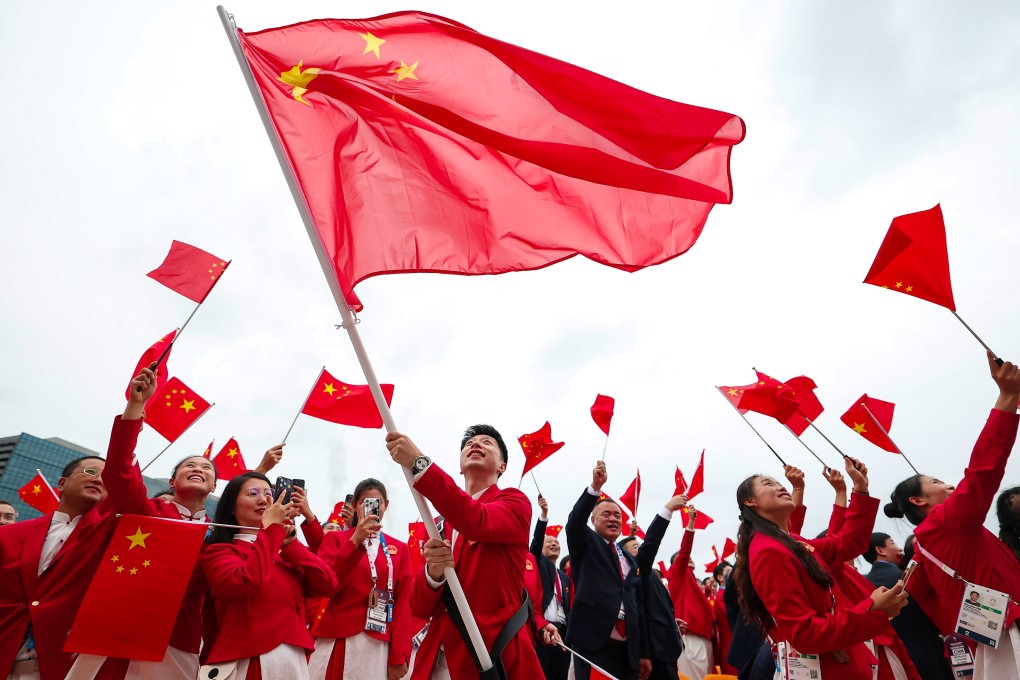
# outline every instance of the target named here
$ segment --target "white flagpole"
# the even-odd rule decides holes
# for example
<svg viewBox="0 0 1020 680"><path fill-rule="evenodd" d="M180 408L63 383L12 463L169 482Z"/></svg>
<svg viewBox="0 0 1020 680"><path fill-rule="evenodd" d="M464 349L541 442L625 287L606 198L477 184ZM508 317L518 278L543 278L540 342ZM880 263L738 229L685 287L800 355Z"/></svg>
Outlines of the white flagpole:
<svg viewBox="0 0 1020 680"><path fill-rule="evenodd" d="M267 109L238 39L232 16L220 4L217 11L276 155L333 296L352 345L360 363L387 432L397 431L396 425L358 332L352 312L345 299L335 275L332 264L313 223L308 206ZM483 672L493 669L493 663L469 606L455 570L448 567L444 573L447 585L461 614L469 637ZM419 513L431 538L441 539L434 520L434 515L424 498L413 487L413 476L410 470L402 467L405 478Z"/></svg>
<svg viewBox="0 0 1020 680"><path fill-rule="evenodd" d="M59 504L60 498L56 492L46 479L40 469L37 469L37 473L41 480L43 481L44 485L50 493Z"/></svg>
<svg viewBox="0 0 1020 680"><path fill-rule="evenodd" d="M287 440L300 415L307 404L310 397L322 376L326 366L323 366L318 377L317 377L309 391L307 396L287 431L281 443L286 443Z"/></svg>
<svg viewBox="0 0 1020 680"><path fill-rule="evenodd" d="M863 401L860 405L883 434L893 445L897 451L913 470L915 474L920 474L917 469L907 457L896 443L892 440L890 435Z"/></svg>

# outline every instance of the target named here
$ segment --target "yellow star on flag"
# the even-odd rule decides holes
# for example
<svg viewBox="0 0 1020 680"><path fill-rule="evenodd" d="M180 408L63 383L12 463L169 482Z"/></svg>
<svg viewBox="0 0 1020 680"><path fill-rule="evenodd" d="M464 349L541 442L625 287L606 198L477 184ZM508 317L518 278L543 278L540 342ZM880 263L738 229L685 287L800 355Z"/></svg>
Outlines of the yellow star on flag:
<svg viewBox="0 0 1020 680"><path fill-rule="evenodd" d="M365 40L366 44L362 54L366 54L370 51L374 53L377 58L380 58L379 47L387 41L377 37L370 32L360 33L358 34Z"/></svg>
<svg viewBox="0 0 1020 680"><path fill-rule="evenodd" d="M854 431L860 434L866 433L865 424L861 423L855 423L853 427Z"/></svg>
<svg viewBox="0 0 1020 680"><path fill-rule="evenodd" d="M149 567L151 563L150 560L144 560L142 566L145 567Z"/></svg>
<svg viewBox="0 0 1020 680"><path fill-rule="evenodd" d="M195 408L194 404L194 400L182 400L183 402L180 408L184 409L186 413L190 413L190 410L194 410Z"/></svg>
<svg viewBox="0 0 1020 680"><path fill-rule="evenodd" d="M138 569L136 568L131 568L129 572L131 575L135 575L138 573Z"/></svg>
<svg viewBox="0 0 1020 680"><path fill-rule="evenodd" d="M152 533L143 533L139 526L135 534L130 536L125 536L131 543L129 550L130 550L137 546L140 546L146 549L145 541Z"/></svg>
<svg viewBox="0 0 1020 680"><path fill-rule="evenodd" d="M41 485L33 485L32 494L37 494L41 493Z"/></svg>
<svg viewBox="0 0 1020 680"><path fill-rule="evenodd" d="M420 63L416 60L410 67L401 59L399 68L389 71L389 72L397 75L397 80L399 82L407 78L418 80L418 78L414 72Z"/></svg>
<svg viewBox="0 0 1020 680"><path fill-rule="evenodd" d="M738 396L738 390L732 388L728 390L728 394L731 396Z"/></svg>
<svg viewBox="0 0 1020 680"><path fill-rule="evenodd" d="M123 566L119 566L117 567L116 568L116 573L121 573L124 571L124 567Z"/></svg>
<svg viewBox="0 0 1020 680"><path fill-rule="evenodd" d="M329 384L325 384L324 389L323 391L331 396L332 396L336 389L332 383L327 383Z"/></svg>
<svg viewBox="0 0 1020 680"><path fill-rule="evenodd" d="M312 67L302 70L303 60L299 60L299 63L288 71L281 72L278 80L293 87L292 94L294 99L310 107L312 105L303 99L303 95L308 91L307 85L320 73L320 68Z"/></svg>
<svg viewBox="0 0 1020 680"><path fill-rule="evenodd" d="M905 292L912 292L913 290L913 286L908 285L905 290Z"/></svg>
<svg viewBox="0 0 1020 680"><path fill-rule="evenodd" d="M903 283L901 282L896 282L895 286L898 290L899 289L903 287Z"/></svg>
<svg viewBox="0 0 1020 680"><path fill-rule="evenodd" d="M111 561L115 563L119 561L119 556L117 555L113 555L111 559Z"/></svg>
<svg viewBox="0 0 1020 680"><path fill-rule="evenodd" d="M239 452L237 449L232 448L228 450L228 457L233 458L237 456Z"/></svg>

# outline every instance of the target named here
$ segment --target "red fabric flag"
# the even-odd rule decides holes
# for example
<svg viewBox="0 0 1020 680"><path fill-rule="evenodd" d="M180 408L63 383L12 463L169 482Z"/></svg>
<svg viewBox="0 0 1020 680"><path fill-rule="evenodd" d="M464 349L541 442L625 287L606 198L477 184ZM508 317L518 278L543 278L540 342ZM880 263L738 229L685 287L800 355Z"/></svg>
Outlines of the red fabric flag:
<svg viewBox="0 0 1020 680"><path fill-rule="evenodd" d="M345 505L345 501L340 501L334 505L333 510L327 519L327 523L331 523L341 525L345 524L342 513Z"/></svg>
<svg viewBox="0 0 1020 680"><path fill-rule="evenodd" d="M158 340L144 352L138 362L129 382L139 375L143 369L148 367L162 356L168 345L176 337L177 329L175 329ZM169 378L168 360L171 352L167 352L156 372L157 393L162 390ZM125 398L130 399L131 386L126 389Z"/></svg>
<svg viewBox="0 0 1020 680"><path fill-rule="evenodd" d="M730 538L726 538L723 549L721 559L725 560L729 557L735 554L736 550L736 545L734 541Z"/></svg>
<svg viewBox="0 0 1020 680"><path fill-rule="evenodd" d="M704 449L701 454L698 466L695 471L690 484L686 491L686 493L688 500L692 499L704 491Z"/></svg>
<svg viewBox="0 0 1020 680"><path fill-rule="evenodd" d="M228 441L216 455L212 460L217 472L217 479L227 481L245 472L249 471L241 453L239 445L235 438L231 437Z"/></svg>
<svg viewBox="0 0 1020 680"><path fill-rule="evenodd" d="M739 407L741 398L746 390L757 388L757 383L743 386L719 386L717 388L733 405L742 414L746 413L748 409Z"/></svg>
<svg viewBox="0 0 1020 680"><path fill-rule="evenodd" d="M19 489L19 498L26 504L45 514L55 511L59 504L59 492L48 484L41 472L37 472L35 476Z"/></svg>
<svg viewBox="0 0 1020 680"><path fill-rule="evenodd" d="M895 404L870 397L865 393L840 417L841 421L863 437L877 446L889 452L899 453L898 449L891 439L881 431L883 427L887 433L891 428ZM867 406L874 418L869 415L862 404ZM875 418L881 425L881 429L875 422Z"/></svg>
<svg viewBox="0 0 1020 680"><path fill-rule="evenodd" d="M686 493L688 485L678 465L675 472L675 483L674 496Z"/></svg>
<svg viewBox="0 0 1020 680"><path fill-rule="evenodd" d="M590 409L593 420L602 431L608 436L610 431L611 420L614 414L615 402L614 398L598 394L595 401Z"/></svg>
<svg viewBox="0 0 1020 680"><path fill-rule="evenodd" d="M569 64L489 37L441 16L402 11L368 20L319 20L252 33L238 32L242 47L347 301L358 306L353 287L373 274L421 271L475 275L537 269L579 254L601 263L630 271L669 260L687 251L698 238L713 205L733 200L728 161L732 147L744 138L744 123L739 117L654 96Z"/></svg>
<svg viewBox="0 0 1020 680"><path fill-rule="evenodd" d="M207 447L201 456L207 459L210 459L212 454L211 452L215 440L212 440Z"/></svg>
<svg viewBox="0 0 1020 680"><path fill-rule="evenodd" d="M422 563L422 548L423 544L428 538L427 531L424 522L417 522L409 523L409 537L407 543L411 561L412 572L416 574Z"/></svg>
<svg viewBox="0 0 1020 680"><path fill-rule="evenodd" d="M302 409L302 413L334 423L365 428L381 428L384 424L368 385L347 384L335 378L323 369L316 384ZM381 386L387 405L391 404L394 388L393 384L382 384Z"/></svg>
<svg viewBox="0 0 1020 680"><path fill-rule="evenodd" d="M196 303L202 303L222 275L229 263L207 252L185 243L174 240L170 250L163 263L153 271L146 275Z"/></svg>
<svg viewBox="0 0 1020 680"><path fill-rule="evenodd" d="M698 509L695 520L695 530L702 530L707 528L714 520L701 510ZM687 507L683 507L682 511L684 526L685 528L689 519L689 511Z"/></svg>
<svg viewBox="0 0 1020 680"><path fill-rule="evenodd" d="M668 569L663 561L659 561L657 564L660 573L663 578L666 578L668 573Z"/></svg>
<svg viewBox="0 0 1020 680"><path fill-rule="evenodd" d="M705 569L706 573L711 574L718 565L721 564L722 560L719 555L717 548L713 544L712 551L714 556L714 560L710 562L705 565Z"/></svg>
<svg viewBox="0 0 1020 680"><path fill-rule="evenodd" d="M785 423L796 413L798 406L793 389L762 373L757 372L759 378L755 386L744 387L737 405L738 409L754 411L775 418L780 422Z"/></svg>
<svg viewBox="0 0 1020 680"><path fill-rule="evenodd" d="M521 435L518 439L524 453L525 461L522 476L564 446L564 442L552 442L551 426L548 420L537 432Z"/></svg>
<svg viewBox="0 0 1020 680"><path fill-rule="evenodd" d="M785 384L794 391L794 396L798 403L798 411L791 416L784 424L799 437L809 426L809 421L813 422L824 410L824 408L814 393L817 386L813 380L805 376L798 376L788 380Z"/></svg>
<svg viewBox="0 0 1020 680"><path fill-rule="evenodd" d="M620 500L635 516L638 512L638 506L641 487L640 471L638 470L635 478L621 496Z"/></svg>
<svg viewBox="0 0 1020 680"><path fill-rule="evenodd" d="M894 218L870 270L864 280L866 283L917 297L947 308L952 311L956 309L952 291L945 226L941 209L938 204L931 209Z"/></svg>
<svg viewBox="0 0 1020 680"><path fill-rule="evenodd" d="M563 529L563 525L550 525L546 527L545 536L551 536L557 539Z"/></svg>
<svg viewBox="0 0 1020 680"><path fill-rule="evenodd" d="M181 522L146 516L123 515L119 520L108 548L79 609L65 645L64 651L146 661L160 661L164 657L183 597L197 560L207 528L203 523Z"/></svg>
<svg viewBox="0 0 1020 680"><path fill-rule="evenodd" d="M180 379L174 377L169 379L163 389L150 400L145 411L145 422L170 442L173 442L210 407L209 403L183 383Z"/></svg>
<svg viewBox="0 0 1020 680"><path fill-rule="evenodd" d="M614 680L611 676L607 675L594 667L590 667L589 680Z"/></svg>

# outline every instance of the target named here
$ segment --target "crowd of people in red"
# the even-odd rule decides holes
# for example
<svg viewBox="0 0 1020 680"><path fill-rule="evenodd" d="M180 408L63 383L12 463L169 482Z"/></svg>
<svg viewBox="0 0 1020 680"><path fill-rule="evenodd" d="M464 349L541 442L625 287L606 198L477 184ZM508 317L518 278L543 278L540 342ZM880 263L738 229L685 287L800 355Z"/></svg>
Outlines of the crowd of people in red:
<svg viewBox="0 0 1020 680"><path fill-rule="evenodd" d="M144 422L143 406L156 389L156 373L145 368L132 382L126 411L114 420L107 458L87 457L70 462L62 473L57 511L20 523L9 504L0 503L0 670L11 680L330 678L564 680L593 678L699 680L715 673L747 678L946 680L968 667L978 679L1020 678L1020 519L1020 488L1007 489L998 496L999 537L982 526L997 495L1017 432L1020 368L988 358L999 394L958 486L918 474L897 485L884 511L916 526L905 551L887 534L872 532L880 501L869 493L868 469L861 461L846 457L844 473L827 468L823 475L835 493L827 531L816 538L803 537L805 473L786 465L786 481L752 474L735 490L740 522L734 565L723 562L706 581L697 580L692 559L697 512L682 494L667 499L651 520L643 542L626 523L618 504L601 493L609 475L601 460L570 511L563 530L569 555L561 558L559 536L549 529L549 503L539 495L540 515L532 526L532 502L519 490L497 485L509 459L500 433L487 424L469 427L461 440L462 487L400 432L385 435L392 460L412 472L415 487L438 511L440 536L424 542L418 562L408 545L384 530L388 491L376 478L359 482L341 522L318 523L301 488L278 495L266 474L282 458L282 447L271 448L258 469L233 478L222 493L213 522L205 516L205 503L216 484L216 468L203 456L186 457L172 469L169 498L148 498L133 451ZM162 661L114 658L64 649L68 633L117 523L122 514L210 523ZM447 578L453 569L494 667L485 672ZM687 526L664 574L654 564L673 513L686 508ZM859 556L872 566L866 575L852 565Z"/></svg>

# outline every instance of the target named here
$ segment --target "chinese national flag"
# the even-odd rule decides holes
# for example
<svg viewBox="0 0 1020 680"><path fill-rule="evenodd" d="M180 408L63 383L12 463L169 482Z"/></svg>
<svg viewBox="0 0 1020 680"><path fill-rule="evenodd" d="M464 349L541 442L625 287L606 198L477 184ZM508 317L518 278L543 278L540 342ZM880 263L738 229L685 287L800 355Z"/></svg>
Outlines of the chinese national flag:
<svg viewBox="0 0 1020 680"><path fill-rule="evenodd" d="M545 535L558 538L563 529L563 525L550 525L546 527Z"/></svg>
<svg viewBox="0 0 1020 680"><path fill-rule="evenodd" d="M208 410L210 404L199 395L184 384L180 379L174 377L169 379L161 391L156 393L148 403L145 413L145 422L170 442L174 442L192 424Z"/></svg>
<svg viewBox="0 0 1020 680"><path fill-rule="evenodd" d="M547 421L537 432L521 435L518 439L524 453L525 463L522 476L564 446L564 442L553 442L551 435L551 425Z"/></svg>
<svg viewBox="0 0 1020 680"><path fill-rule="evenodd" d="M334 423L365 428L382 428L383 422L368 385L359 385L347 384L335 378L323 369L316 384L302 409L301 413ZM382 384L381 386L387 405L391 404L394 388L393 384Z"/></svg>
<svg viewBox="0 0 1020 680"><path fill-rule="evenodd" d="M333 509L326 522L340 525L344 524L342 513L345 505L345 501L340 501L334 505Z"/></svg>
<svg viewBox="0 0 1020 680"><path fill-rule="evenodd" d="M614 676L608 675L604 673L595 667L590 667L589 680L619 680Z"/></svg>
<svg viewBox="0 0 1020 680"><path fill-rule="evenodd" d="M202 454L202 457L207 458L205 459L210 459L212 455L212 447L214 444L214 440L209 443L209 444L205 450Z"/></svg>
<svg viewBox="0 0 1020 680"><path fill-rule="evenodd" d="M735 115L663 99L558 60L483 35L450 19L418 12L398 12L366 20L319 20L251 33L238 32L241 46L347 301L357 307L354 286L368 277L385 273L421 271L475 275L537 269L576 255L628 271L664 262L687 251L696 241L714 204L732 201L728 156L745 134L744 122Z"/></svg>
<svg viewBox="0 0 1020 680"><path fill-rule="evenodd" d="M683 474L677 465L675 473L675 485L674 496L686 493L688 486Z"/></svg>
<svg viewBox="0 0 1020 680"><path fill-rule="evenodd" d="M147 276L197 303L202 303L216 283L229 264L214 255L185 243L174 240L170 250L163 263L156 269L148 273Z"/></svg>
<svg viewBox="0 0 1020 680"><path fill-rule="evenodd" d="M724 561L729 557L736 553L736 545L734 541L730 538L726 538L723 549L721 559Z"/></svg>
<svg viewBox="0 0 1020 680"><path fill-rule="evenodd" d="M727 398L740 413L745 414L748 409L739 407L741 398L746 390L757 388L757 383L752 384L743 386L719 386L717 388L724 397Z"/></svg>
<svg viewBox="0 0 1020 680"><path fill-rule="evenodd" d="M55 511L59 504L59 494L47 482L40 471L35 476L19 489L19 498L26 504L45 514Z"/></svg>
<svg viewBox="0 0 1020 680"><path fill-rule="evenodd" d="M785 384L794 391L794 396L798 403L798 411L789 418L785 423L790 430L799 437L809 426L809 421L813 422L825 409L813 392L818 387L813 380L805 376L798 376L788 380Z"/></svg>
<svg viewBox="0 0 1020 680"><path fill-rule="evenodd" d="M614 414L615 404L615 399L611 397L598 394L595 401L590 409L593 420L602 431L608 436L610 431L611 420Z"/></svg>
<svg viewBox="0 0 1020 680"><path fill-rule="evenodd" d="M143 368L147 368L162 356L167 347L174 339L177 333L177 328L158 340L149 348L143 354L139 360L135 370L130 379L132 380L140 374ZM168 352L156 372L157 393L163 389L169 377L169 371L168 364L170 352ZM125 399L130 399L131 386L126 389Z"/></svg>
<svg viewBox="0 0 1020 680"><path fill-rule="evenodd" d="M207 528L204 523L181 522L154 517L123 515L119 520L103 559L92 580L67 639L64 651L146 661L160 661L164 657L183 597L196 563Z"/></svg>
<svg viewBox="0 0 1020 680"><path fill-rule="evenodd" d="M945 226L941 209L938 204L931 209L894 218L864 282L920 298L955 311L955 303L952 291Z"/></svg>
<svg viewBox="0 0 1020 680"><path fill-rule="evenodd" d="M663 561L659 561L657 564L660 573L663 578L667 577L668 569Z"/></svg>
<svg viewBox="0 0 1020 680"><path fill-rule="evenodd" d="M689 486L685 492L689 500L692 499L704 491L704 449L700 457L698 466L693 474L691 482Z"/></svg>
<svg viewBox="0 0 1020 680"><path fill-rule="evenodd" d="M721 564L722 560L720 557L716 547L713 544L712 551L714 556L714 560L710 562L705 565L705 572L711 574L718 565Z"/></svg>
<svg viewBox="0 0 1020 680"><path fill-rule="evenodd" d="M217 476L218 480L227 481L249 470L246 465L236 439L232 437L216 455L212 460L217 472Z"/></svg>
<svg viewBox="0 0 1020 680"><path fill-rule="evenodd" d="M887 433L891 429L895 404L873 398L864 393L841 417L841 421L870 442L889 452L899 453L899 450L894 443L875 422L876 418ZM867 409L873 414L874 419L868 414ZM862 404L868 406L866 411Z"/></svg>
<svg viewBox="0 0 1020 680"><path fill-rule="evenodd" d="M620 496L620 501L636 515L638 511L638 506L641 489L641 481L639 469L635 478L628 487L626 491Z"/></svg>
<svg viewBox="0 0 1020 680"><path fill-rule="evenodd" d="M752 386L743 388L737 407L741 410L749 410L773 417L783 423L788 422L798 409L798 404L793 389L762 373L758 372L759 381Z"/></svg>
<svg viewBox="0 0 1020 680"><path fill-rule="evenodd" d="M423 544L428 538L427 531L424 522L414 522L409 524L409 535L407 543L411 561L412 572L415 574L422 563L422 556L421 552Z"/></svg>
<svg viewBox="0 0 1020 680"><path fill-rule="evenodd" d="M695 520L695 530L702 530L707 528L714 520L701 510L698 509ZM686 527L687 523L689 520L689 511L687 507L683 507L682 511L684 526Z"/></svg>

